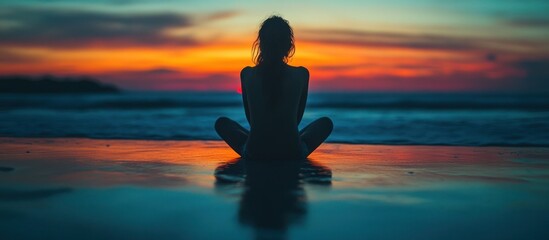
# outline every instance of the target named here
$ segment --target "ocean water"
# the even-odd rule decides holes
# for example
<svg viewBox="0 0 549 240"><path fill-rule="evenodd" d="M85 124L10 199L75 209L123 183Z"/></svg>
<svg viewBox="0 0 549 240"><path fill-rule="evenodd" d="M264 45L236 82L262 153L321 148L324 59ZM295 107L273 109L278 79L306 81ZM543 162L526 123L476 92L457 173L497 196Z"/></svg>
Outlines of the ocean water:
<svg viewBox="0 0 549 240"><path fill-rule="evenodd" d="M549 95L453 94L428 94L410 93L406 94L384 93L311 93L300 129L318 117L327 116L334 120L335 128L327 142L372 144L413 145L503 146L549 146ZM217 92L126 92L119 94L69 95L0 95L0 137L78 137L110 139L210 140L219 139L212 127L218 116L227 116L248 127L242 106L239 93Z"/></svg>

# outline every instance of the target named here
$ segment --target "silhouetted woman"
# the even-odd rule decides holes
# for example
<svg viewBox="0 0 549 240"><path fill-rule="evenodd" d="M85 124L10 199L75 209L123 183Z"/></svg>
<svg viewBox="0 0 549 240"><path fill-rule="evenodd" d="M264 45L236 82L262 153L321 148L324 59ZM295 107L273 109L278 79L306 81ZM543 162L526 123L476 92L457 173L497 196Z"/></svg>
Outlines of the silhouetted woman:
<svg viewBox="0 0 549 240"><path fill-rule="evenodd" d="M298 132L298 126L302 118L305 108L308 94L309 72L305 67L295 67L287 64L288 60L293 54L295 50L293 32L287 21L279 16L272 16L263 22L253 46L255 66L243 68L240 74L243 101L246 117L250 125L250 132L236 122L226 117L220 117L215 124L216 131L227 144L240 155L247 159L304 159L312 152L328 137L332 130L333 124L329 118L325 117L316 120Z"/></svg>

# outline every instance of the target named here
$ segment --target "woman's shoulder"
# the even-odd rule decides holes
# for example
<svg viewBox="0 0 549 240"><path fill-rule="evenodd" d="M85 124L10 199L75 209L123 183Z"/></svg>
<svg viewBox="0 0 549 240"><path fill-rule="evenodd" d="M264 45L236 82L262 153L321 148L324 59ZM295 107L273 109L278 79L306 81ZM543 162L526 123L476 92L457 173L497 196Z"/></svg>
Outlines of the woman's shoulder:
<svg viewBox="0 0 549 240"><path fill-rule="evenodd" d="M292 66L288 65L288 66L290 70L293 74L295 76L296 76L301 79L308 80L309 78L309 71L306 67L300 66Z"/></svg>
<svg viewBox="0 0 549 240"><path fill-rule="evenodd" d="M248 75L254 68L255 67L247 66L243 68L240 73L241 77L245 75Z"/></svg>
<svg viewBox="0 0 549 240"><path fill-rule="evenodd" d="M306 67L302 66L297 66L287 65L291 70L301 72L307 72L308 74L308 69Z"/></svg>
<svg viewBox="0 0 549 240"><path fill-rule="evenodd" d="M240 77L241 81L246 81L244 80L250 78L251 74L252 70L253 72L254 67L247 66L243 68L240 73Z"/></svg>

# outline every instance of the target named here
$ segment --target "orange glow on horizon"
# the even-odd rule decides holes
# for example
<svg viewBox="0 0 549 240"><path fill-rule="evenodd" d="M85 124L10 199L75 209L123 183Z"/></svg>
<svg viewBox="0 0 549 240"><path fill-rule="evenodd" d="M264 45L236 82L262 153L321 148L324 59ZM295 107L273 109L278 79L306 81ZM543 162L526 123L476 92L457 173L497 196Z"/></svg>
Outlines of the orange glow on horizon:
<svg viewBox="0 0 549 240"><path fill-rule="evenodd" d="M221 41L189 47L176 48L172 47L150 48L145 47L56 49L38 48L12 48L12 52L33 56L40 59L32 63L16 62L0 65L0 74L40 74L97 76L102 80L111 81L117 84L123 80L124 84L139 81L138 88L181 89L208 90L219 88L232 91L238 88L238 76L241 69L245 66L253 65L251 53L251 41L255 38L250 35L237 40ZM297 39L295 55L288 64L308 67L311 73L311 82L335 84L339 78L356 79L339 85L343 88L356 89L363 89L374 86L383 86L383 82L374 84L370 79L405 78L439 78L443 76L475 74L494 79L511 76L520 76L519 72L513 71L502 65L486 61L481 53L458 51L410 49L398 47L363 47L355 45L335 45ZM214 85L203 83L199 86L185 79L198 79L194 81L206 81L201 79L212 79L211 75L217 78L228 78L229 83ZM167 73L147 74L158 69L166 69L173 72ZM410 86L403 86L404 89L418 85L412 81ZM159 80L164 80L162 84L154 83ZM455 84L445 85L450 87Z"/></svg>

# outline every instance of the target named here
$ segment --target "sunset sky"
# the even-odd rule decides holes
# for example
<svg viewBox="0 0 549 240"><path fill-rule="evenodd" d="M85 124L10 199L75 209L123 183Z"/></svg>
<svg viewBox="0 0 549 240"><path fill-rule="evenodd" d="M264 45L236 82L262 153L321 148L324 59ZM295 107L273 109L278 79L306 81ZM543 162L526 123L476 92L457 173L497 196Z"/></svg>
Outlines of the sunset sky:
<svg viewBox="0 0 549 240"><path fill-rule="evenodd" d="M307 66L311 73L311 88L315 91L425 91L549 92L549 0L469 0L451 1L439 0L331 1L229 1L194 0L175 1L117 0L113 1L57 0L3 0L0 4L0 75L25 75L88 76L131 90L236 90L239 85L238 75L242 67L253 64L251 60L251 45L256 36L261 21L272 14L279 14L288 20L294 29L296 40L296 54L289 64Z"/></svg>

